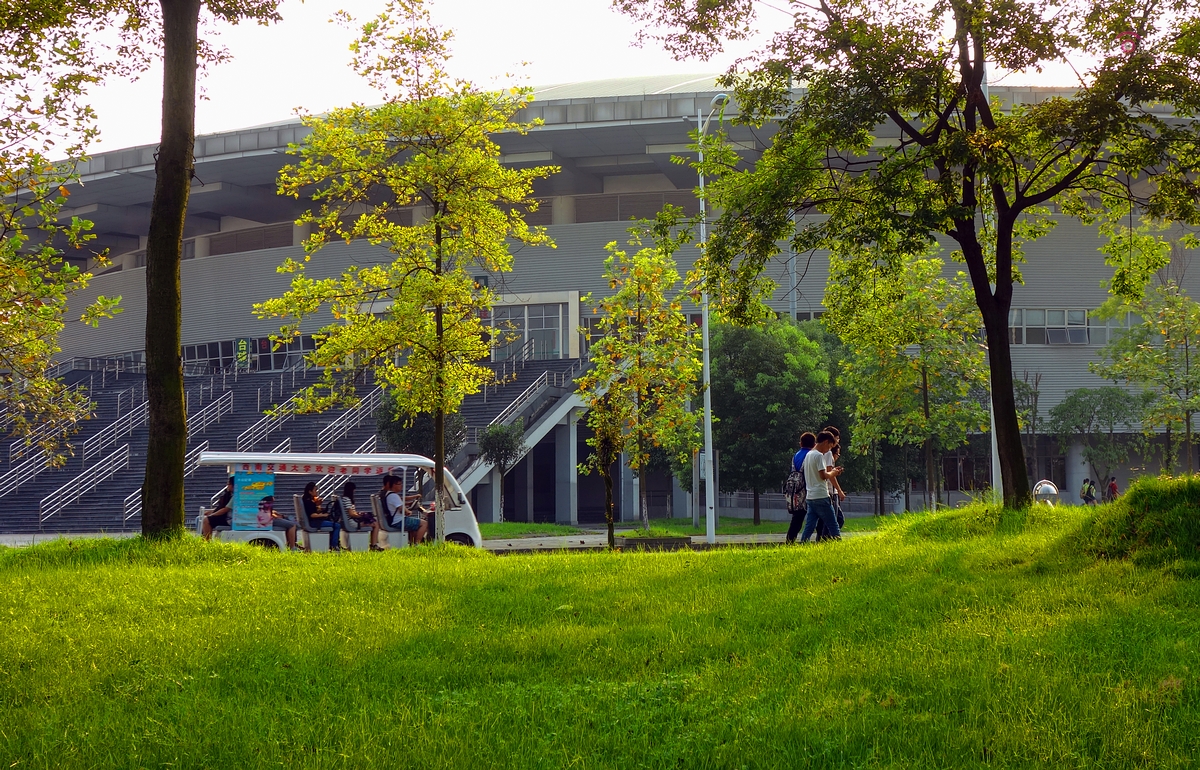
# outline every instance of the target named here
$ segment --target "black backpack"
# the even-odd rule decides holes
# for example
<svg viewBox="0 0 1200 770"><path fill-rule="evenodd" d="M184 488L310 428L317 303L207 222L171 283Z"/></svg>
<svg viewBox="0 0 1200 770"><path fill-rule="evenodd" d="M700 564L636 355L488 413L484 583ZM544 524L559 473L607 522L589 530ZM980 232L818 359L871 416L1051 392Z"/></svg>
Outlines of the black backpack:
<svg viewBox="0 0 1200 770"><path fill-rule="evenodd" d="M806 511L807 492L806 481L803 471L792 470L785 482L783 491L788 512L794 515Z"/></svg>

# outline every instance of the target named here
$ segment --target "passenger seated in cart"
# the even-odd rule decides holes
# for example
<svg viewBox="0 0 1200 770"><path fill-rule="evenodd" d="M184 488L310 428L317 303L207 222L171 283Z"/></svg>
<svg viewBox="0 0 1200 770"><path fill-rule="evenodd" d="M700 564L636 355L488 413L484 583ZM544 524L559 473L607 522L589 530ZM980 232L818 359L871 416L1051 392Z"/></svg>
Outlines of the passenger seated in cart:
<svg viewBox="0 0 1200 770"><path fill-rule="evenodd" d="M344 526L348 531L354 529L360 531L365 528L370 528L370 550L382 550L378 543L379 524L370 510L359 512L356 507L354 496L357 486L354 481L347 481L343 486L341 498L335 499L335 504L342 508Z"/></svg>
<svg viewBox="0 0 1200 770"><path fill-rule="evenodd" d="M311 526L318 529L331 529L329 551L341 551L340 545L341 521L323 506L323 499L318 495L316 482L309 482L304 488L302 499L305 513ZM311 551L311 541L306 537L306 551Z"/></svg>
<svg viewBox="0 0 1200 770"><path fill-rule="evenodd" d="M384 514L389 517L389 521L393 527L402 528L408 533L413 544L418 544L422 542L428 529L428 525L426 521L418 516L407 515L403 496L403 478L389 474L384 476L383 481L384 486L380 496Z"/></svg>
<svg viewBox="0 0 1200 770"><path fill-rule="evenodd" d="M285 531L286 543L289 550L294 551L300 550L297 544L297 524L292 520L285 517L273 508L274 499L272 495L264 498L264 502L272 502L271 512L272 524L272 529L278 531Z"/></svg>
<svg viewBox="0 0 1200 770"><path fill-rule="evenodd" d="M218 497L215 508L204 512L202 526L202 534L205 540L210 540L215 527L231 527L232 500L235 482L234 477L230 476L227 484Z"/></svg>

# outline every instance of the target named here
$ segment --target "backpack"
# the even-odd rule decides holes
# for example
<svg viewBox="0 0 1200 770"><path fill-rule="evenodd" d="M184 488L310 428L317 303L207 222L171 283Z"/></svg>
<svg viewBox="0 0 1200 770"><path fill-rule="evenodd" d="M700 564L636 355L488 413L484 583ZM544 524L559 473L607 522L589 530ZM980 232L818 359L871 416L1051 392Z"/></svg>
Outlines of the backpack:
<svg viewBox="0 0 1200 770"><path fill-rule="evenodd" d="M807 496L806 480L803 471L793 470L789 475L784 485L784 496L788 512L794 515L805 511Z"/></svg>

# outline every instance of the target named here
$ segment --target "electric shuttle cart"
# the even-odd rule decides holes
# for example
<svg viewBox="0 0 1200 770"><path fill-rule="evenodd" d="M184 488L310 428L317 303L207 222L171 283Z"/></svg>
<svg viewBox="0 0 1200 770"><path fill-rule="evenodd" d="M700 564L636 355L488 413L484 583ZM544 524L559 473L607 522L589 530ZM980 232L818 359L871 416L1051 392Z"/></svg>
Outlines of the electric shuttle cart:
<svg viewBox="0 0 1200 770"><path fill-rule="evenodd" d="M382 527L381 546L385 538L390 547L402 547L408 544L407 532L390 526L382 515L376 493L385 474L391 473L403 479L406 505L418 497L427 507L433 500L434 461L420 455L388 454L283 453L206 451L200 454L199 465L225 466L229 475L234 477L231 526L214 529L214 537L227 542L244 542L282 549L286 547L286 532L273 529L270 513L274 510L298 523L298 538L302 538L316 551L327 551L329 546L329 530L309 532L300 495L291 495L287 501L275 493L275 475L282 474L333 478L336 485L330 495L339 494L344 481L356 481L356 508L373 510ZM452 473L447 469L445 473L445 496L451 502L445 513L445 540L468 546L482 547L482 539L473 509ZM370 529L343 531L351 550L368 550ZM197 533L202 530L203 508L196 524ZM430 530L435 526L430 513Z"/></svg>

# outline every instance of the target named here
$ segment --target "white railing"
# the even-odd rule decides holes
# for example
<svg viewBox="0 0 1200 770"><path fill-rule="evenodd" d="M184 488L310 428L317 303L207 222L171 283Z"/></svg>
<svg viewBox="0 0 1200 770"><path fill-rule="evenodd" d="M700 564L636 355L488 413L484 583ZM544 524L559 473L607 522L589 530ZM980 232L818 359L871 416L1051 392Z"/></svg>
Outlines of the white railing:
<svg viewBox="0 0 1200 770"><path fill-rule="evenodd" d="M284 403L277 406L261 419L238 436L237 443L237 451L246 451L250 449L259 441L264 439L294 416L296 404L300 401L300 394L295 394Z"/></svg>
<svg viewBox="0 0 1200 770"><path fill-rule="evenodd" d="M210 423L219 422L221 417L234 411L233 391L227 391L194 414L188 417L187 426L189 434L203 432Z"/></svg>
<svg viewBox="0 0 1200 770"><path fill-rule="evenodd" d="M284 453L291 452L291 437L287 437L279 444L271 450L271 453Z"/></svg>
<svg viewBox="0 0 1200 770"><path fill-rule="evenodd" d="M323 499L331 493L335 491L338 480L343 477L337 474L327 474L317 481L317 492ZM377 437L373 436L369 438L352 453L357 454L368 454L375 453L377 448Z"/></svg>
<svg viewBox="0 0 1200 770"><path fill-rule="evenodd" d="M526 363L535 356L535 343L534 339L529 339L519 346L516 352L501 361L499 369L496 373L495 381L490 385L485 385L483 389L483 401L487 403L489 387L494 392L505 385L511 375L515 375L518 369L523 369Z"/></svg>
<svg viewBox="0 0 1200 770"><path fill-rule="evenodd" d="M149 403L144 401L141 405L111 423L95 435L84 442L82 449L82 457L84 464L91 457L101 452L109 446L115 444L118 439L129 434L146 423L148 419Z"/></svg>
<svg viewBox="0 0 1200 770"><path fill-rule="evenodd" d="M39 448L32 457L22 464L11 469L0 478L0 498L14 491L22 484L40 473L46 466L46 460L45 453Z"/></svg>
<svg viewBox="0 0 1200 770"><path fill-rule="evenodd" d="M41 525L54 515L75 502L85 494L90 493L97 485L110 478L117 472L127 467L129 463L130 453L129 445L127 444L42 499L39 506L39 520Z"/></svg>
<svg viewBox="0 0 1200 770"><path fill-rule="evenodd" d="M9 447L9 463L28 454L31 450L40 448L41 443L57 434L65 438L71 424L92 416L90 400L82 409L75 410L72 416L39 425L27 435L11 443ZM84 390L81 382L67 388L65 392L53 401L56 406L61 405L70 393Z"/></svg>
<svg viewBox="0 0 1200 770"><path fill-rule="evenodd" d="M206 440L195 447L186 454L184 462L184 478L188 477L198 468L200 455L204 451L209 450L209 442Z"/></svg>
<svg viewBox="0 0 1200 770"><path fill-rule="evenodd" d="M123 528L130 519L141 514L142 508L142 490L138 489L125 498L123 508Z"/></svg>
<svg viewBox="0 0 1200 770"><path fill-rule="evenodd" d="M325 428L318 433L317 442L318 452L322 452L329 448L347 433L361 423L363 419L370 418L381 403L383 391L381 386L376 388L355 406L347 410L337 417Z"/></svg>

